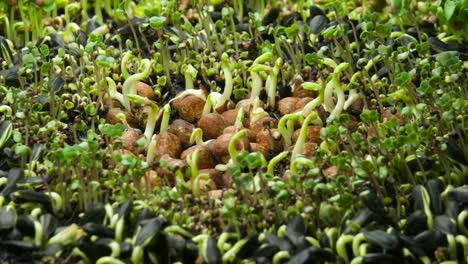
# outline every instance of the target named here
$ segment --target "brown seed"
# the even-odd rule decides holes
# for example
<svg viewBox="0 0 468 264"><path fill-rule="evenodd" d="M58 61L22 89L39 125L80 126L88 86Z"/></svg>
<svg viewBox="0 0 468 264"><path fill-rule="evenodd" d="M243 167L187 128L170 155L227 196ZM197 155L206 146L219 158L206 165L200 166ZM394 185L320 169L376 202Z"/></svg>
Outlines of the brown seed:
<svg viewBox="0 0 468 264"><path fill-rule="evenodd" d="M214 182L215 182L218 189L223 188L223 178L224 172L213 168L209 168L207 169L203 169L199 170L199 174L205 173L209 175L210 179Z"/></svg>
<svg viewBox="0 0 468 264"><path fill-rule="evenodd" d="M203 138L204 140L215 139L221 135L223 131L228 125L224 118L221 114L215 113L209 113L204 115L203 115L198 122L198 127L202 129L203 131Z"/></svg>
<svg viewBox="0 0 468 264"><path fill-rule="evenodd" d="M303 110L303 109L307 104L313 100L313 98L311 97L305 97L301 98L297 103L296 106L295 111L299 111Z"/></svg>
<svg viewBox="0 0 468 264"><path fill-rule="evenodd" d="M179 139L182 144L185 148L191 145L190 142L190 138L195 126L187 121L182 119L176 119L170 124L168 128L168 132L175 134Z"/></svg>
<svg viewBox="0 0 468 264"><path fill-rule="evenodd" d="M171 133L166 131L161 133L156 136L155 159L160 159L162 156L167 155L172 158L177 158L179 157L182 150L182 147L179 138L175 135Z"/></svg>
<svg viewBox="0 0 468 264"><path fill-rule="evenodd" d="M390 108L386 108L381 115L381 122L383 122L387 120L389 120L394 117L397 119L401 126L405 124L405 122L401 116L401 114L399 110L397 108L393 107L388 107Z"/></svg>
<svg viewBox="0 0 468 264"><path fill-rule="evenodd" d="M257 143L251 142L250 145L251 152L260 152L264 157L269 158L270 154L270 149L268 145L264 145Z"/></svg>
<svg viewBox="0 0 468 264"><path fill-rule="evenodd" d="M266 129L257 133L255 141L259 144L267 147L268 151L272 150L276 153L282 151L283 149L283 138L278 134L278 130L276 129Z"/></svg>
<svg viewBox="0 0 468 264"><path fill-rule="evenodd" d="M121 138L122 144L124 148L132 152L133 153L137 154L137 148L135 144L138 139L142 136L136 129L130 128L126 128L123 133L123 134Z"/></svg>
<svg viewBox="0 0 468 264"><path fill-rule="evenodd" d="M237 117L238 111L238 109L231 109L222 113L222 117L223 116L225 120L228 125L234 125Z"/></svg>
<svg viewBox="0 0 468 264"><path fill-rule="evenodd" d="M268 129L277 128L278 122L278 120L272 117L264 117L252 123L250 123L250 127L249 127L253 134L255 135L261 131Z"/></svg>
<svg viewBox="0 0 468 264"><path fill-rule="evenodd" d="M313 142L318 144L321 142L320 137L320 133L321 127L319 126L311 125L313 126L308 126L306 133L306 138L305 142ZM300 129L295 130L292 136L292 138L293 142L296 142L300 134L300 130L302 129L298 128Z"/></svg>
<svg viewBox="0 0 468 264"><path fill-rule="evenodd" d="M179 168L179 169L183 170L187 167L187 163L185 161L178 159L174 159L168 156L169 155L163 155L165 156L161 157L160 162L164 162L166 165L163 167L159 166L155 168L154 168L157 174L160 178L163 183L166 182L171 186L175 186L175 177L174 172L175 168Z"/></svg>
<svg viewBox="0 0 468 264"><path fill-rule="evenodd" d="M198 168L199 170L203 169L212 168L216 165L215 162L213 155L210 150L206 147L204 146L200 146L196 145L189 148L183 151L180 156L181 159L184 160L196 150L198 149L199 151L199 157L197 162Z"/></svg>
<svg viewBox="0 0 468 264"><path fill-rule="evenodd" d="M223 189L227 189L231 188L233 183L232 176L230 172L224 172L222 175L222 187Z"/></svg>
<svg viewBox="0 0 468 264"><path fill-rule="evenodd" d="M302 150L300 154L305 156L307 158L311 158L314 156L315 156L318 146L318 144L314 142L305 142L303 146Z"/></svg>
<svg viewBox="0 0 468 264"><path fill-rule="evenodd" d="M241 107L243 108L245 113L250 113L253 107L254 101L252 98L247 98L249 99L244 99L239 101L236 106L236 109L240 109ZM260 100L259 107L263 107L263 101L262 103Z"/></svg>
<svg viewBox="0 0 468 264"><path fill-rule="evenodd" d="M216 185L213 180L208 180L200 179L198 183L200 187L200 191L201 191L204 193L208 192L206 191L214 190L216 189ZM191 180L188 180L186 183L187 188L190 190L192 190L192 184Z"/></svg>
<svg viewBox="0 0 468 264"><path fill-rule="evenodd" d="M312 97L314 92L303 88L302 85L304 82L302 78L301 76L297 77L293 80L292 85L293 96L302 98L303 97Z"/></svg>
<svg viewBox="0 0 468 264"><path fill-rule="evenodd" d="M180 117L185 120L189 122L193 122L201 117L205 102L204 100L196 96L192 95L188 95L184 97L174 100L173 104L174 108L178 111Z"/></svg>
<svg viewBox="0 0 468 264"><path fill-rule="evenodd" d="M154 97L155 94L153 88L149 85L143 82L139 81L137 81L136 84L137 94L144 97L150 98Z"/></svg>
<svg viewBox="0 0 468 264"><path fill-rule="evenodd" d="M137 108L136 107L135 115L137 120L139 121L138 126L140 128L145 128L148 118L149 114L152 110L151 106L147 105L142 105ZM156 124L159 125L159 123Z"/></svg>
<svg viewBox="0 0 468 264"><path fill-rule="evenodd" d="M230 158L228 149L229 143L234 134L230 133L226 133L218 137L215 142L213 148L213 152L214 156L218 159L219 162L226 163L228 162ZM249 141L247 137L245 137L241 140L236 141L235 148L239 151L245 150L249 151Z"/></svg>
<svg viewBox="0 0 468 264"><path fill-rule="evenodd" d="M281 115L284 115L292 113L297 109L297 104L300 99L299 97L287 97L278 101L278 110Z"/></svg>
<svg viewBox="0 0 468 264"><path fill-rule="evenodd" d="M138 122L132 114L119 108L113 108L109 109L106 115L106 119L109 124L113 124L122 123L122 121L116 116L120 113L123 113L125 116L128 124L132 127L138 127Z"/></svg>

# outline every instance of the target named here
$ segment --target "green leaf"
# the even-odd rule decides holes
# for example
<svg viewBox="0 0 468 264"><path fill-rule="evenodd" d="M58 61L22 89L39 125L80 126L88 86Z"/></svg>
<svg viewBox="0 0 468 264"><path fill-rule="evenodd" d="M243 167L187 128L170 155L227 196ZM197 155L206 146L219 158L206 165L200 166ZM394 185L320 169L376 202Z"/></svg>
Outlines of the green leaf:
<svg viewBox="0 0 468 264"><path fill-rule="evenodd" d="M286 34L289 39L291 39L295 37L300 33L300 29L299 25L295 23L291 26L285 29Z"/></svg>
<svg viewBox="0 0 468 264"><path fill-rule="evenodd" d="M182 15L180 12L174 12L171 16L172 23L175 25L179 25Z"/></svg>
<svg viewBox="0 0 468 264"><path fill-rule="evenodd" d="M162 16L154 16L149 19L150 23L150 26L153 28L158 28L156 29L162 28L166 19L166 17Z"/></svg>
<svg viewBox="0 0 468 264"><path fill-rule="evenodd" d="M396 79L396 84L399 86L403 86L407 84L411 81L411 75L407 72L401 72L399 76Z"/></svg>
<svg viewBox="0 0 468 264"><path fill-rule="evenodd" d="M123 124L119 123L118 123L114 125L107 124L105 125L100 129L103 134L110 137L115 138L113 137L118 137L122 136L124 129L124 128Z"/></svg>
<svg viewBox="0 0 468 264"><path fill-rule="evenodd" d="M49 48L46 44L41 44L40 49L40 53L45 57L49 56L50 53Z"/></svg>
<svg viewBox="0 0 468 264"><path fill-rule="evenodd" d="M85 106L85 111L87 115L91 116L95 116L97 114L97 110L95 106L91 104L89 104Z"/></svg>
<svg viewBox="0 0 468 264"><path fill-rule="evenodd" d="M24 55L22 58L23 63L26 65L31 66L35 61L36 63L36 59L33 54L27 53L29 54Z"/></svg>
<svg viewBox="0 0 468 264"><path fill-rule="evenodd" d="M444 14L447 21L450 21L452 17L455 12L456 6L457 8L457 4L456 2L451 0L447 0L445 3L444 8Z"/></svg>
<svg viewBox="0 0 468 264"><path fill-rule="evenodd" d="M416 90L418 93L423 95L427 96L432 94L432 88L429 82L429 80L423 80L420 85Z"/></svg>
<svg viewBox="0 0 468 264"><path fill-rule="evenodd" d="M380 117L378 112L375 110L366 110L368 111L363 111L360 115L361 120L366 124L368 124L378 122L379 118Z"/></svg>
<svg viewBox="0 0 468 264"><path fill-rule="evenodd" d="M102 55L98 55L100 56L97 56L96 61L97 66L108 68L111 66L114 61L114 59L115 58Z"/></svg>
<svg viewBox="0 0 468 264"><path fill-rule="evenodd" d="M305 62L309 65L312 65L321 63L321 60L319 56L315 53L309 53L304 56L304 58Z"/></svg>

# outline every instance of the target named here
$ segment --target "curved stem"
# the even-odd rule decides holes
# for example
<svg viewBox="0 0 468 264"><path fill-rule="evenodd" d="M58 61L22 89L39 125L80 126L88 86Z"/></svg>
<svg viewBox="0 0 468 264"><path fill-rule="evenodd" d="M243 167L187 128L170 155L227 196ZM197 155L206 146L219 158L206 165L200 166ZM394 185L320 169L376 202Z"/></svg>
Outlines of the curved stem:
<svg viewBox="0 0 468 264"><path fill-rule="evenodd" d="M282 160L287 157L287 156L289 152L288 151L284 151L272 158L268 164L267 169L267 173L273 175L274 173L274 166Z"/></svg>
<svg viewBox="0 0 468 264"><path fill-rule="evenodd" d="M341 86L336 86L335 88L335 92L337 96L337 103L335 107L328 118L327 117L327 122L329 122L333 121L336 117L340 115L343 110L343 109L345 102L345 95L343 90Z"/></svg>
<svg viewBox="0 0 468 264"><path fill-rule="evenodd" d="M229 250L222 256L223 263L228 263L233 262L237 254L248 241L248 239L241 239Z"/></svg>
<svg viewBox="0 0 468 264"><path fill-rule="evenodd" d="M352 242L352 246L353 254L355 257L360 256L359 248L361 244L362 243L366 241L366 239L363 233L358 233L354 238Z"/></svg>
<svg viewBox="0 0 468 264"><path fill-rule="evenodd" d="M221 97L217 102L214 107L215 110L223 106L229 99L232 93L233 85L232 73L230 67L229 62L229 58L227 54L228 53L223 53L221 57L221 67L222 67L225 78L225 87L223 93Z"/></svg>
<svg viewBox="0 0 468 264"><path fill-rule="evenodd" d="M297 157L291 161L291 163L290 170L292 174L297 175L300 173L298 166L300 164L301 164L303 168L305 166L310 168L314 168L315 165L313 161L310 159L302 157Z"/></svg>
<svg viewBox="0 0 468 264"><path fill-rule="evenodd" d="M108 84L108 90L111 98L116 100L120 102L122 106L123 104L124 106L125 100L123 94L119 93L116 88L116 84L112 78L108 77L106 77L106 80Z"/></svg>
<svg viewBox="0 0 468 264"><path fill-rule="evenodd" d="M240 236L236 233L233 233L223 232L219 237L218 239L217 246L221 253L222 255L224 252L225 248L225 244L228 239L233 238L237 238Z"/></svg>
<svg viewBox="0 0 468 264"><path fill-rule="evenodd" d="M196 145L200 146L204 144L203 139L203 130L200 128L195 128L192 132L191 136L190 137L190 144L196 143Z"/></svg>
<svg viewBox="0 0 468 264"><path fill-rule="evenodd" d="M349 258L347 254L346 245L347 244L353 241L354 236L352 235L341 235L338 239L336 245L336 250L337 254L345 260L345 262L349 262Z"/></svg>
<svg viewBox="0 0 468 264"><path fill-rule="evenodd" d="M144 133L147 143L148 145L150 141L154 132L154 131L158 117L159 107L152 101L145 97L133 94L129 94L125 97L135 103L145 105L149 105L151 108L150 112L149 112Z"/></svg>
<svg viewBox="0 0 468 264"><path fill-rule="evenodd" d="M458 228L460 231L460 233L466 236L468 236L468 230L466 226L465 225L466 218L468 217L468 210L464 210L458 215L457 220Z"/></svg>
<svg viewBox="0 0 468 264"><path fill-rule="evenodd" d="M295 144L292 154L291 160L293 160L301 153L307 136L307 132L309 124L319 116L316 112L312 112L314 113L309 114L302 124L299 136Z"/></svg>
<svg viewBox="0 0 468 264"><path fill-rule="evenodd" d="M127 51L123 57L122 59L121 68L121 73L124 78L126 79L131 76L130 75L128 71L126 66L131 58L132 57L132 53L131 51Z"/></svg>
<svg viewBox="0 0 468 264"><path fill-rule="evenodd" d="M283 116L280 120L278 124L278 129L284 140L284 148L287 149L292 143L292 138L291 140L292 133L286 127L286 122L290 120L296 121L299 120L299 121L303 118L301 114L295 113L291 114L287 114Z"/></svg>
<svg viewBox="0 0 468 264"><path fill-rule="evenodd" d="M126 96L132 94L136 94L136 87L135 85L137 81L147 78L151 70L150 64L151 65L150 61L147 59L143 59L141 63L143 70L141 73L137 73L132 75L127 78L123 85L122 90L124 96ZM124 97L124 107L125 107L127 111L131 111L130 107L130 103L128 99L128 97Z"/></svg>
<svg viewBox="0 0 468 264"><path fill-rule="evenodd" d="M349 92L348 98L344 104L343 110L344 108L345 110L360 98L364 97L363 96L362 94L357 92L357 89L351 89Z"/></svg>
<svg viewBox="0 0 468 264"><path fill-rule="evenodd" d="M282 65L283 61L281 57L279 57L275 62L275 64L272 71L269 76L266 82L265 89L266 87L268 98L268 103L269 107L275 107L275 103L277 86L277 79L280 69Z"/></svg>
<svg viewBox="0 0 468 264"><path fill-rule="evenodd" d="M279 251L274 255L273 260L273 264L278 264L283 262L283 260L291 258L290 257L289 252L285 250L281 250L283 251Z"/></svg>
<svg viewBox="0 0 468 264"><path fill-rule="evenodd" d="M228 151L230 156L233 161L234 162L235 162L238 152L235 145L238 140L240 140L247 135L248 131L247 129L244 129L240 131L233 135L229 143L228 147Z"/></svg>
<svg viewBox="0 0 468 264"><path fill-rule="evenodd" d="M178 225L171 225L165 228L164 227L164 232L167 233L177 234L187 238L192 238L193 236L192 234Z"/></svg>

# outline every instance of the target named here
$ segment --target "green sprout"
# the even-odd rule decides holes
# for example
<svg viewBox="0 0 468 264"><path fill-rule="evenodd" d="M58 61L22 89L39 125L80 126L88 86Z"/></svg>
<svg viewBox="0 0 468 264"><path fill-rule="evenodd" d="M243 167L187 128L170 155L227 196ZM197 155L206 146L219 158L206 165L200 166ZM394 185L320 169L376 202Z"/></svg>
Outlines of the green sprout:
<svg viewBox="0 0 468 264"><path fill-rule="evenodd" d="M136 73L128 77L123 84L122 89L122 90L124 97L124 104L123 104L126 110L130 112L131 111L130 107L130 103L128 95L136 95L137 91L136 90L136 83L137 81L146 79L150 73L151 69L151 62L147 59L143 59L141 62L141 66L143 67L143 71L139 73Z"/></svg>

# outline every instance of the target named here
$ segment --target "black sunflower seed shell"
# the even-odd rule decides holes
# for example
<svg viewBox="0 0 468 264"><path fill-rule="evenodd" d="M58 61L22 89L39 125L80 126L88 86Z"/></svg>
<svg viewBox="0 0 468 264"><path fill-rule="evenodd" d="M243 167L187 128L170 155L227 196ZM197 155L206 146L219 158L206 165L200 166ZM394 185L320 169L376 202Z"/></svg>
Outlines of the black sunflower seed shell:
<svg viewBox="0 0 468 264"><path fill-rule="evenodd" d="M216 243L215 239L210 236L207 241L206 244L206 262L209 264L218 264L222 263L222 256Z"/></svg>

